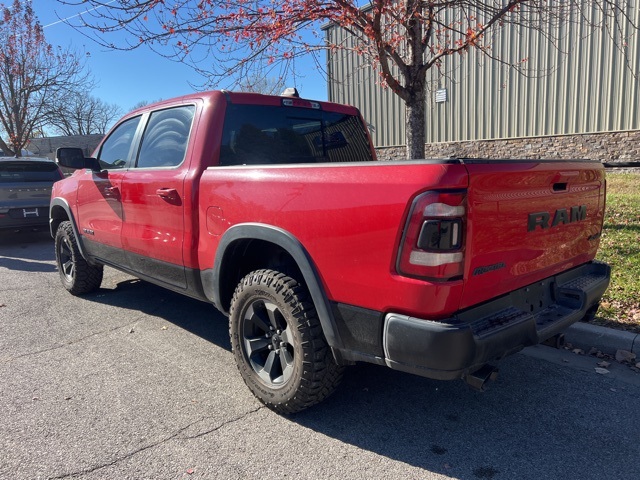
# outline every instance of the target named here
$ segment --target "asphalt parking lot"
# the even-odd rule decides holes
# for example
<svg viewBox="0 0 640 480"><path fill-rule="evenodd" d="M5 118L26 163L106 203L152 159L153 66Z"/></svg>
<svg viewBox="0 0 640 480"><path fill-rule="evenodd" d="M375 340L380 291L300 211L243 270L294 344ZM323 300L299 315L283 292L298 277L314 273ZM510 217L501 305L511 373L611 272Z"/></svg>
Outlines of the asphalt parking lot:
<svg viewBox="0 0 640 480"><path fill-rule="evenodd" d="M46 233L0 233L0 479L164 479L195 478L228 479L420 479L443 478L470 479L603 479L636 479L640 470L640 376L615 363L607 376L594 373L595 359L540 347L501 362L499 379L484 393L476 393L461 382L438 382L367 365L350 368L340 388L330 399L308 411L289 417L279 416L262 406L245 387L233 362L225 318L209 305L174 294L108 268L100 292L81 298L70 296L60 284L54 261L52 241Z"/></svg>

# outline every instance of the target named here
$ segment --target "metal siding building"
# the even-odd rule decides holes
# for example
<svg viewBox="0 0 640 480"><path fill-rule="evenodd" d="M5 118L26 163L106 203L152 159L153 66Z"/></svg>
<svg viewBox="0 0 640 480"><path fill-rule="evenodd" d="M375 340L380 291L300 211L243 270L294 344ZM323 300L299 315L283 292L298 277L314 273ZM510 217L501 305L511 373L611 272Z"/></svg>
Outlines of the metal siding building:
<svg viewBox="0 0 640 480"><path fill-rule="evenodd" d="M530 76L524 76L476 51L447 57L443 64L443 76L435 68L429 71L426 137L428 143L505 139L640 130L640 108L639 79L633 75L640 72L640 34L631 28L614 33L627 40L611 41L610 32L603 28L592 30L587 23L575 21L560 29L554 26L554 35L562 39L557 49L538 31L505 26L491 41L493 52L514 63L526 59L521 65L532 72ZM367 63L367 59L347 50L337 50L328 54L329 84L329 101L357 105L367 121L377 127L372 139L377 147L405 145L404 107L401 100L389 90L379 87L377 75ZM340 27L330 26L324 30L331 44L348 44L353 40ZM640 26L640 1L629 7L628 16ZM594 7L587 22L601 23L600 13ZM435 98L438 91L446 93L446 101L438 103Z"/></svg>

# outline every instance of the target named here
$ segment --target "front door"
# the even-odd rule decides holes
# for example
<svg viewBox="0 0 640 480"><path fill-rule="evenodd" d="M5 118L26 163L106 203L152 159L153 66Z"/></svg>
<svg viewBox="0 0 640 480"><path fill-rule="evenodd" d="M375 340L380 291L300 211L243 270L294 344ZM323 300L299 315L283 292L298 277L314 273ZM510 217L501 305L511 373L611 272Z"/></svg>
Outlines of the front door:
<svg viewBox="0 0 640 480"><path fill-rule="evenodd" d="M98 159L102 170L98 172L86 170L78 182L77 201L78 210L77 219L79 233L83 238L83 243L90 255L117 265L125 265L121 239L123 220L122 197L122 182L133 151L137 129L140 122L140 115L124 121L112 132L102 145L98 154Z"/></svg>

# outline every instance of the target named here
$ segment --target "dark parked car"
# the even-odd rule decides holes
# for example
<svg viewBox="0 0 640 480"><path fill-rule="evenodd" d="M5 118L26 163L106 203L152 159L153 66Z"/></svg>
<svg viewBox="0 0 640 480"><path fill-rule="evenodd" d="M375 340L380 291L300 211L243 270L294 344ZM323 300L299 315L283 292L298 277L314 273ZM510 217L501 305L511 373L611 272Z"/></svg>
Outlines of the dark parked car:
<svg viewBox="0 0 640 480"><path fill-rule="evenodd" d="M5 157L0 159L0 229L18 229L43 227L48 225L50 195L53 183L63 178L63 174L55 162L47 159L31 158L19 158Z"/></svg>

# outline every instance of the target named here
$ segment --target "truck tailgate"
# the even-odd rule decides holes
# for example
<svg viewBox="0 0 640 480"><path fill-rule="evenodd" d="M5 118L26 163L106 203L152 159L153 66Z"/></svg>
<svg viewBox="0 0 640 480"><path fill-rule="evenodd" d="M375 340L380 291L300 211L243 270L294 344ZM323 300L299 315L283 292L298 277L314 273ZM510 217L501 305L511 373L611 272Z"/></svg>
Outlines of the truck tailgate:
<svg viewBox="0 0 640 480"><path fill-rule="evenodd" d="M466 308L538 281L589 261L595 257L602 228L605 197L604 167L598 162L576 161L551 162L547 161L508 161L464 160L469 175L467 231L464 274L465 284L460 307Z"/></svg>

